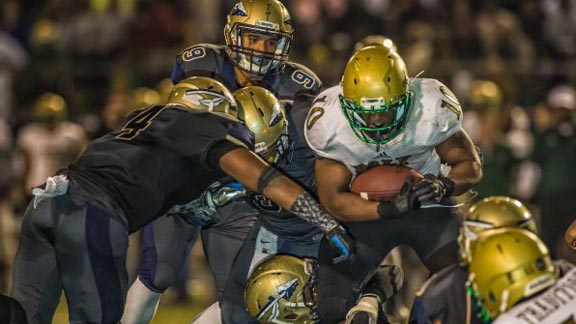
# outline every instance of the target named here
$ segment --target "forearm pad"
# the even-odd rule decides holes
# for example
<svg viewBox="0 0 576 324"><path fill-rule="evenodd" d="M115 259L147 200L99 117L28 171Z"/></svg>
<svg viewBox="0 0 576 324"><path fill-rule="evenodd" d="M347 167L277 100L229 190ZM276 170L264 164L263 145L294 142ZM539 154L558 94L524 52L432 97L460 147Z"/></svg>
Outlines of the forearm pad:
<svg viewBox="0 0 576 324"><path fill-rule="evenodd" d="M291 212L304 220L317 226L325 232L326 232L338 226L338 222L329 214L315 198L306 191L302 191L294 203L289 210Z"/></svg>

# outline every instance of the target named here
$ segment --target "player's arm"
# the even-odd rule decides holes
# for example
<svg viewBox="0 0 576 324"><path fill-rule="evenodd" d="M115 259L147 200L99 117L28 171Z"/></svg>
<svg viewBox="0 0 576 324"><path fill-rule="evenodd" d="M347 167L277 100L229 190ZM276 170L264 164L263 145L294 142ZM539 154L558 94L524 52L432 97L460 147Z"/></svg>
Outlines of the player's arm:
<svg viewBox="0 0 576 324"><path fill-rule="evenodd" d="M437 203L443 198L462 194L475 185L482 179L482 166L478 152L471 140L464 130L461 129L435 147L435 148L442 162L450 166L450 173L446 176L437 176L429 174L415 186L416 195L421 203Z"/></svg>
<svg viewBox="0 0 576 324"><path fill-rule="evenodd" d="M349 185L353 175L346 166L336 161L330 159L317 157L315 164L315 169L317 185L317 190L320 201L338 220L346 222L353 222L375 220L379 218L378 209L379 202L366 200L356 194L349 191Z"/></svg>
<svg viewBox="0 0 576 324"><path fill-rule="evenodd" d="M354 254L354 241L339 224L322 206L319 202L299 185L263 161L260 157L244 148L238 147L223 154L218 160L219 165L222 171L231 176L251 190L262 193L285 209L322 229L326 234L327 238L333 247L340 251L340 255L334 262L343 261Z"/></svg>
<svg viewBox="0 0 576 324"><path fill-rule="evenodd" d="M350 171L342 164L334 160L323 158L317 158L315 168L318 194L321 202L339 221L348 222L357 222L375 220L379 218L388 218L400 216L402 214L418 207L417 201L412 189L412 183L411 178L406 179L400 193L391 201L384 201L380 202L365 200L358 195L349 191L349 186L352 175Z"/></svg>
<svg viewBox="0 0 576 324"><path fill-rule="evenodd" d="M478 152L467 133L462 128L460 130L440 144L436 146L436 150L442 161L451 167L448 177L454 182L454 186L452 195L460 195L478 183L482 177L482 167Z"/></svg>

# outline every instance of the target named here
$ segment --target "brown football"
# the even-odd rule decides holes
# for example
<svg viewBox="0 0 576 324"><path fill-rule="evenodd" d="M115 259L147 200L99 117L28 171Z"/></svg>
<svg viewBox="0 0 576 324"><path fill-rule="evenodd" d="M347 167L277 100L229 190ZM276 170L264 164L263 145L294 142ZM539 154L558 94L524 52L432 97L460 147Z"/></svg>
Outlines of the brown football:
<svg viewBox="0 0 576 324"><path fill-rule="evenodd" d="M416 170L408 167L397 165L385 165L371 168L356 177L352 182L350 186L351 191L358 194L364 199L376 201L393 199L400 191L407 176L412 176L414 180L413 183L414 184L424 177Z"/></svg>

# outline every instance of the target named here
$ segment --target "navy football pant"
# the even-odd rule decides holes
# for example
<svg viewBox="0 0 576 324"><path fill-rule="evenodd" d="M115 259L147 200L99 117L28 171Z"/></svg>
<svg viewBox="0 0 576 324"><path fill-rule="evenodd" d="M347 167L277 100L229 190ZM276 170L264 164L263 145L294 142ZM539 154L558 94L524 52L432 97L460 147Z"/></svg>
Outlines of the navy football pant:
<svg viewBox="0 0 576 324"><path fill-rule="evenodd" d="M90 204L76 203L66 194L54 198L44 199L35 209L32 202L27 208L22 224L20 242L14 266L13 297L24 307L30 324L43 323L51 323L63 288L68 302L70 323L92 323L115 324L121 319L127 287L127 273L125 267L128 239L127 226L113 219L105 209Z"/></svg>
<svg viewBox="0 0 576 324"><path fill-rule="evenodd" d="M459 221L455 211L449 208L427 208L414 211L405 216L392 219L353 223L346 223L347 229L357 241L357 255L353 262L348 261L337 264L332 263L334 251L324 239L322 242L319 255L318 296L317 304L319 314L325 324L337 323L344 320L347 312L355 303L362 289L370 279L391 249L399 245L407 245L412 247L424 264L432 273L457 262L457 240Z"/></svg>

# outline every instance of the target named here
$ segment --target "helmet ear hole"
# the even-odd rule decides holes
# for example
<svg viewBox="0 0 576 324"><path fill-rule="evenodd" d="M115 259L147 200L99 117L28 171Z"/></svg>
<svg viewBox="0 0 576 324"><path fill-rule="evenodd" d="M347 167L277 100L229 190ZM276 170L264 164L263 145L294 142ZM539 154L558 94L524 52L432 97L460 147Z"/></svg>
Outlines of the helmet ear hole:
<svg viewBox="0 0 576 324"><path fill-rule="evenodd" d="M286 320L293 320L297 319L298 315L294 313L290 313L292 314L287 314L285 317Z"/></svg>
<svg viewBox="0 0 576 324"><path fill-rule="evenodd" d="M496 301L496 299L494 293L491 291L490 290L489 297L491 303L492 301L492 303Z"/></svg>

